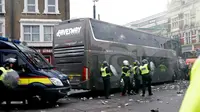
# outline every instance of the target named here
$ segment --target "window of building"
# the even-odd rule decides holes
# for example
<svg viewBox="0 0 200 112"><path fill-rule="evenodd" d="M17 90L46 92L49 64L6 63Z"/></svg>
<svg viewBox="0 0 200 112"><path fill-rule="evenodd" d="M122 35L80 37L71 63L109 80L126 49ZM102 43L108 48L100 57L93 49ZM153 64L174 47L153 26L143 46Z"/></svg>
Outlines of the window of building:
<svg viewBox="0 0 200 112"><path fill-rule="evenodd" d="M28 46L52 46L53 35L53 31L54 25L55 25L62 21L61 19L21 19L19 20L20 24L20 41L24 41L26 42Z"/></svg>
<svg viewBox="0 0 200 112"><path fill-rule="evenodd" d="M0 13L5 13L5 0L0 0Z"/></svg>
<svg viewBox="0 0 200 112"><path fill-rule="evenodd" d="M40 30L38 25L31 26L27 25L22 26L24 27L24 41L40 41Z"/></svg>
<svg viewBox="0 0 200 112"><path fill-rule="evenodd" d="M39 13L38 4L38 0L24 0L24 8L23 12L26 13Z"/></svg>
<svg viewBox="0 0 200 112"><path fill-rule="evenodd" d="M58 14L59 13L58 4L58 0L45 0L45 8L44 13L54 14Z"/></svg>
<svg viewBox="0 0 200 112"><path fill-rule="evenodd" d="M178 28L179 26L179 17L178 16L174 18L172 18L172 29Z"/></svg>
<svg viewBox="0 0 200 112"><path fill-rule="evenodd" d="M44 26L44 41L52 41L53 37L53 26Z"/></svg>
<svg viewBox="0 0 200 112"><path fill-rule="evenodd" d="M185 14L184 15L184 25L189 25L190 20L189 22L190 18L190 17L189 13Z"/></svg>

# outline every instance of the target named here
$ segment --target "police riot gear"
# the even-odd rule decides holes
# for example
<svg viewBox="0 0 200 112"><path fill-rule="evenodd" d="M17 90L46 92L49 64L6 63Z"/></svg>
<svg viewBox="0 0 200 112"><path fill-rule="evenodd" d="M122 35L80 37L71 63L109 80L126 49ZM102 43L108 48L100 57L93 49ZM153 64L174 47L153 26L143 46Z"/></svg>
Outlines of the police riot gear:
<svg viewBox="0 0 200 112"><path fill-rule="evenodd" d="M124 96L125 95L127 90L129 91L126 93L131 94L130 92L132 87L131 84L130 80L131 68L129 65L129 62L126 60L123 61L122 72L122 77L124 82L124 86L122 92L122 96Z"/></svg>
<svg viewBox="0 0 200 112"><path fill-rule="evenodd" d="M128 66L129 64L130 63L126 60L124 60L123 63L123 65Z"/></svg>

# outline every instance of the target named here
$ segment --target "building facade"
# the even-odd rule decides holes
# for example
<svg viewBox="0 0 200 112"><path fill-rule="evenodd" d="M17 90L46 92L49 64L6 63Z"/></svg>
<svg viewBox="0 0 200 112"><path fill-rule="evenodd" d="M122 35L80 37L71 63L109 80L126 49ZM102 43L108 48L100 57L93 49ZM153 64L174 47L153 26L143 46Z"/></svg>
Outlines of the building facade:
<svg viewBox="0 0 200 112"><path fill-rule="evenodd" d="M167 17L166 19L167 14L166 10L165 12L162 12L148 17L135 21L129 23L124 26L129 27L131 28L145 31L151 33L158 35L165 36L166 38L167 34L167 32L168 24L167 26L168 21Z"/></svg>
<svg viewBox="0 0 200 112"><path fill-rule="evenodd" d="M25 42L27 46L35 48L37 51L42 53L49 62L52 62L52 49L53 31L53 27L57 24L63 20L69 19L70 17L70 5L69 0L5 0L6 8L5 7L6 12L5 16L6 20L5 23L5 27L6 33L5 31L5 36Z"/></svg>
<svg viewBox="0 0 200 112"><path fill-rule="evenodd" d="M167 14L168 20L168 27L169 29L168 36L174 38L178 38L181 40L182 46L182 52L184 53L189 52L193 52L200 48L200 0L172 0L171 3L168 4L168 16Z"/></svg>
<svg viewBox="0 0 200 112"><path fill-rule="evenodd" d="M5 36L5 17L6 13L5 8L5 0L0 0L0 36Z"/></svg>

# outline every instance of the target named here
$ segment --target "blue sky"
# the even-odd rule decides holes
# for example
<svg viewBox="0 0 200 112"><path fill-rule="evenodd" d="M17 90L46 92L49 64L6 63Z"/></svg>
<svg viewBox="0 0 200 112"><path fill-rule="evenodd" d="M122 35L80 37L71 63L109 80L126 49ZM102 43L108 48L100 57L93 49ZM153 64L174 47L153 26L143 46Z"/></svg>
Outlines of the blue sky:
<svg viewBox="0 0 200 112"><path fill-rule="evenodd" d="M97 4L96 3L97 10L97 14L100 14L101 20L117 24L122 25L126 24L126 23L140 19L145 17L150 16L154 14L162 12L167 10L167 1L169 0L99 0ZM93 0L70 0L70 8L71 18L88 17L93 17Z"/></svg>

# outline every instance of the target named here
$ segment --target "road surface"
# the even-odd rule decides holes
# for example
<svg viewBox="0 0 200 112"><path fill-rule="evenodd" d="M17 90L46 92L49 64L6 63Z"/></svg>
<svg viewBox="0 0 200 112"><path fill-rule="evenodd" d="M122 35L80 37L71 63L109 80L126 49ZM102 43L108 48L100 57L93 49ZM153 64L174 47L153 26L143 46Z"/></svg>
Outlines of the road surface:
<svg viewBox="0 0 200 112"><path fill-rule="evenodd" d="M140 95L123 96L120 96L120 93L115 93L111 95L111 99L105 100L103 96L98 96L98 94L89 94L88 92L80 94L76 94L72 95L68 98L60 100L58 104L52 107L46 106L42 108L36 109L29 109L31 108L23 105L16 104L11 106L12 112L151 112L151 110L157 110L160 112L178 112L179 109L185 92L188 85L188 81L178 81L174 83L152 86L154 95L152 96L141 97Z"/></svg>

